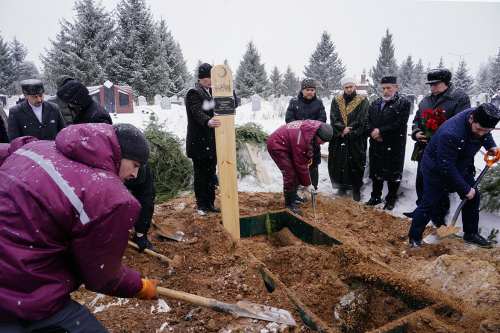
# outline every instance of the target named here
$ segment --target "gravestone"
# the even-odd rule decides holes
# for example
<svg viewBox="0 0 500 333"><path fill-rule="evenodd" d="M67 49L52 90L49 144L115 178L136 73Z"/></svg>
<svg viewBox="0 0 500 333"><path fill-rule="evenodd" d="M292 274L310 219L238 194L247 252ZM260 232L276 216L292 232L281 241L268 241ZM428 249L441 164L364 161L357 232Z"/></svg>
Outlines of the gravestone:
<svg viewBox="0 0 500 333"><path fill-rule="evenodd" d="M241 103L241 105L245 105L248 104L249 100L246 98L242 98Z"/></svg>
<svg viewBox="0 0 500 333"><path fill-rule="evenodd" d="M171 102L177 102L178 100L177 96L175 94L174 96L170 97Z"/></svg>
<svg viewBox="0 0 500 333"><path fill-rule="evenodd" d="M257 111L261 110L261 99L259 95L255 94L256 95L251 96L252 106L252 111Z"/></svg>
<svg viewBox="0 0 500 333"><path fill-rule="evenodd" d="M274 99L274 95L270 95L268 98L268 102L271 102L272 103Z"/></svg>
<svg viewBox="0 0 500 333"><path fill-rule="evenodd" d="M483 93L479 94L476 100L476 104L479 105L484 103L488 103L490 100L489 95L486 93Z"/></svg>
<svg viewBox="0 0 500 333"><path fill-rule="evenodd" d="M146 106L147 104L146 98L143 96L139 96L138 98L138 102L139 106Z"/></svg>
<svg viewBox="0 0 500 333"><path fill-rule="evenodd" d="M166 97L163 97L161 100L160 105L161 103L161 107L163 110L167 109L171 109L171 102L170 98Z"/></svg>
<svg viewBox="0 0 500 333"><path fill-rule="evenodd" d="M495 94L491 99L491 103L495 105L498 108L500 108L500 96L499 94Z"/></svg>
<svg viewBox="0 0 500 333"><path fill-rule="evenodd" d="M273 102L273 111L281 111L281 104L279 99L274 99Z"/></svg>
<svg viewBox="0 0 500 333"><path fill-rule="evenodd" d="M154 105L159 105L161 104L162 96L158 94L154 96Z"/></svg>

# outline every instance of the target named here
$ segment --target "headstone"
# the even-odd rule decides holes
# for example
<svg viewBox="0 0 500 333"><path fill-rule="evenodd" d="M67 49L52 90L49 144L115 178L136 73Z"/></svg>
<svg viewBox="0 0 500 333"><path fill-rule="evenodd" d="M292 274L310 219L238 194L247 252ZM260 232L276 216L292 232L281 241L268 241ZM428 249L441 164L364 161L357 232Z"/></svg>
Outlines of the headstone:
<svg viewBox="0 0 500 333"><path fill-rule="evenodd" d="M273 102L273 111L281 111L281 104L279 99L274 99Z"/></svg>
<svg viewBox="0 0 500 333"><path fill-rule="evenodd" d="M154 96L154 105L159 105L161 104L162 96L158 94Z"/></svg>
<svg viewBox="0 0 500 333"><path fill-rule="evenodd" d="M270 95L268 98L268 102L271 102L272 103L274 99L274 95Z"/></svg>
<svg viewBox="0 0 500 333"><path fill-rule="evenodd" d="M249 103L249 100L246 98L242 98L241 103L241 105L245 105Z"/></svg>
<svg viewBox="0 0 500 333"><path fill-rule="evenodd" d="M184 106L185 105L184 100L184 99L185 98L181 97L180 96L179 101L181 104L181 106Z"/></svg>
<svg viewBox="0 0 500 333"><path fill-rule="evenodd" d="M490 100L489 95L486 93L483 93L479 94L476 101L477 105L483 104L484 103L488 103Z"/></svg>
<svg viewBox="0 0 500 333"><path fill-rule="evenodd" d="M285 103L286 103L286 96L282 96L279 98L280 102Z"/></svg>
<svg viewBox="0 0 500 333"><path fill-rule="evenodd" d="M165 110L166 109L171 109L171 102L170 98L167 97L163 97L161 100L160 105L161 103L161 108Z"/></svg>
<svg viewBox="0 0 500 333"><path fill-rule="evenodd" d="M500 96L499 94L495 94L491 99L491 103L495 105L498 108L500 108Z"/></svg>
<svg viewBox="0 0 500 333"><path fill-rule="evenodd" d="M138 102L139 106L146 106L147 104L146 98L143 96L139 96L138 98Z"/></svg>
<svg viewBox="0 0 500 333"><path fill-rule="evenodd" d="M261 110L261 99L259 95L255 94L256 95L251 96L252 106L252 111L257 111Z"/></svg>
<svg viewBox="0 0 500 333"><path fill-rule="evenodd" d="M170 100L173 102L177 102L178 100L177 96L175 95L171 97L170 96Z"/></svg>

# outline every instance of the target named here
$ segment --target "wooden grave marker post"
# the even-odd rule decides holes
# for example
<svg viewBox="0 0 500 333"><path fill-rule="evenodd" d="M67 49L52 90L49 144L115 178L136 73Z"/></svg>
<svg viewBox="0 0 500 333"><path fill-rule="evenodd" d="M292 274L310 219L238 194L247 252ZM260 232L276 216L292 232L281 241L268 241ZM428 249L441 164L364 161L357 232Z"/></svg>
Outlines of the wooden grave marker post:
<svg viewBox="0 0 500 333"><path fill-rule="evenodd" d="M219 178L219 185L221 202L222 220L224 226L235 238L240 239L239 213L238 196L237 173L236 147L235 136L235 102L233 92L233 87L232 72L228 65L217 65L211 69L212 95L215 103L214 110L215 115L221 122L221 126L215 128L217 157L217 162Z"/></svg>

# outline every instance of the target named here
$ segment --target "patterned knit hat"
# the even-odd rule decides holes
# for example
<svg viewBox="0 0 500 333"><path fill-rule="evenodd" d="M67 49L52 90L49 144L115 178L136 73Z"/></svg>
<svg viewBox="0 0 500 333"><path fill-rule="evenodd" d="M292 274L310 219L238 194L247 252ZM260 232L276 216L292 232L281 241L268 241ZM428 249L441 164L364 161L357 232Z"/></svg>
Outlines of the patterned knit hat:
<svg viewBox="0 0 500 333"><path fill-rule="evenodd" d="M325 123L321 125L316 134L320 137L323 141L328 142L333 138L333 128L330 124L326 123Z"/></svg>
<svg viewBox="0 0 500 333"><path fill-rule="evenodd" d="M134 126L130 124L122 123L117 124L112 125L115 130L118 139L122 154L122 158L125 158L139 162L144 164L148 162L150 154L150 149L148 141L144 134L139 129Z"/></svg>

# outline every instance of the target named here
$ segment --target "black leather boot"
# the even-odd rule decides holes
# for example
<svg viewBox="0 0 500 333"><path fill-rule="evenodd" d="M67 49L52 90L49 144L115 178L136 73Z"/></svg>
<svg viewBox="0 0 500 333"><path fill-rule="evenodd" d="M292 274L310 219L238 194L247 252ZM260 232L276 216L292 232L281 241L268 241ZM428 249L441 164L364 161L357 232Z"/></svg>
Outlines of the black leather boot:
<svg viewBox="0 0 500 333"><path fill-rule="evenodd" d="M285 207L294 213L302 216L302 212L296 205L295 201L296 195L295 190L284 190L285 206Z"/></svg>

